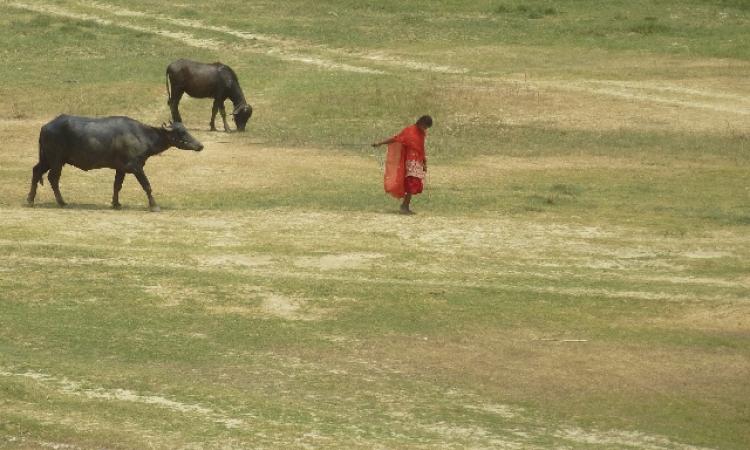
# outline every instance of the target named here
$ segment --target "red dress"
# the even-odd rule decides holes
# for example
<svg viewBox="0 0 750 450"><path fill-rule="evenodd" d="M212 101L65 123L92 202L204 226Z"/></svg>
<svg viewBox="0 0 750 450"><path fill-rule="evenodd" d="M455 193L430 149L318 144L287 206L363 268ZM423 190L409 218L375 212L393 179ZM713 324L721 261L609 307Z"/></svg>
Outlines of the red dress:
<svg viewBox="0 0 750 450"><path fill-rule="evenodd" d="M386 166L385 188L387 192L396 197L403 197L404 193L417 194L423 192L423 180L425 176L425 143L426 133L415 124L404 129L398 134L393 136L394 144L389 145ZM396 153L400 150L400 155L399 167L392 167L396 161ZM402 187L398 187L400 177L403 177ZM389 172L389 163L391 163L391 169Z"/></svg>

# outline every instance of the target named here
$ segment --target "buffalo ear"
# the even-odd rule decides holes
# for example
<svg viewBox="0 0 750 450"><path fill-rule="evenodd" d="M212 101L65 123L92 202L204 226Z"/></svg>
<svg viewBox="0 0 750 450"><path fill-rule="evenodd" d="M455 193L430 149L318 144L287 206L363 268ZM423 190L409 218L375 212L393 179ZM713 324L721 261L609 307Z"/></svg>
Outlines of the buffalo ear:
<svg viewBox="0 0 750 450"><path fill-rule="evenodd" d="M173 129L172 125L172 121L170 121L169 124L165 123L163 123L161 128L166 131L172 131Z"/></svg>

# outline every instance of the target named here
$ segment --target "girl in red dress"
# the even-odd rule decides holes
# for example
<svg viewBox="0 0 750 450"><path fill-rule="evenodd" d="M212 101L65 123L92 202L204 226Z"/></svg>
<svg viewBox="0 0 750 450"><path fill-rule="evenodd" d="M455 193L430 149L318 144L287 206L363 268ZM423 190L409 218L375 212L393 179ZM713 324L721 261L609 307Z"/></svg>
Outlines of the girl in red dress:
<svg viewBox="0 0 750 450"><path fill-rule="evenodd" d="M404 197L400 209L401 214L413 214L410 208L410 202L413 195L423 192L424 180L427 168L427 162L425 152L426 130L432 126L434 120L427 114L418 119L416 123L403 129L399 134L380 142L372 143L373 147L389 144L389 153L392 149L397 152L399 146L401 151L400 166L396 171L399 177L403 176L403 184L399 178L395 184L389 183L389 177L388 168L386 168L386 191L398 198ZM401 144L392 148L391 144Z"/></svg>

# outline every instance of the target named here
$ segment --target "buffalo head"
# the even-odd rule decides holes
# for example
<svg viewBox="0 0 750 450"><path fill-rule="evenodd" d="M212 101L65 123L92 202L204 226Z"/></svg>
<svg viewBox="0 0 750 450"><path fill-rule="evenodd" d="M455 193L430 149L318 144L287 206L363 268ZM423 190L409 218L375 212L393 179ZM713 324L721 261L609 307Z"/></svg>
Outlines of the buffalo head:
<svg viewBox="0 0 750 450"><path fill-rule="evenodd" d="M162 130L167 131L167 137L171 145L181 149L188 150L200 151L205 147L190 134L181 122L170 122L171 123L162 125Z"/></svg>
<svg viewBox="0 0 750 450"><path fill-rule="evenodd" d="M236 126L238 131L245 131L246 124L252 115L253 111L252 107L248 104L244 104L237 107L232 113Z"/></svg>

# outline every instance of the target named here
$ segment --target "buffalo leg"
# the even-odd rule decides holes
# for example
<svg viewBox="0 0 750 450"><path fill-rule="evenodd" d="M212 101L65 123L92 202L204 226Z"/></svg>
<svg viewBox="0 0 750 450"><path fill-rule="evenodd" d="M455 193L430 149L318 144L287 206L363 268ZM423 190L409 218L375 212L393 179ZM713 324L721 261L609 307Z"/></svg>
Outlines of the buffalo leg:
<svg viewBox="0 0 750 450"><path fill-rule="evenodd" d="M182 119L178 109L179 103L182 97L183 93L182 91L179 91L173 88L173 92L171 93L170 100L168 101L170 108L173 122L182 122Z"/></svg>
<svg viewBox="0 0 750 450"><path fill-rule="evenodd" d="M58 205L62 207L67 205L65 201L64 201L59 188L59 181L61 176L62 166L57 166L50 169L48 176L48 180L53 191Z"/></svg>
<svg viewBox="0 0 750 450"><path fill-rule="evenodd" d="M119 201L119 193L122 187L125 175L125 171L117 170L115 175L113 191L112 206L115 209L120 209L121 205Z"/></svg>
<svg viewBox="0 0 750 450"><path fill-rule="evenodd" d="M223 121L224 128L225 132L230 132L230 129L226 119L226 113L225 108L223 102L219 105L219 112Z"/></svg>
<svg viewBox="0 0 750 450"><path fill-rule="evenodd" d="M218 111L221 106L221 104L218 100L214 100L214 102L212 106L212 111L210 123L210 130L213 131L217 131L215 125L215 118Z"/></svg>
<svg viewBox="0 0 750 450"><path fill-rule="evenodd" d="M41 161L35 165L32 171L33 173L31 183L31 187L29 193L27 197L27 203L33 206L37 190L37 185L42 182L44 173L48 171L49 168L45 161Z"/></svg>
<svg viewBox="0 0 750 450"><path fill-rule="evenodd" d="M149 181L142 169L133 172L139 183L140 183L148 198L149 204L149 209L153 212L157 212L161 210L153 198L151 187Z"/></svg>

